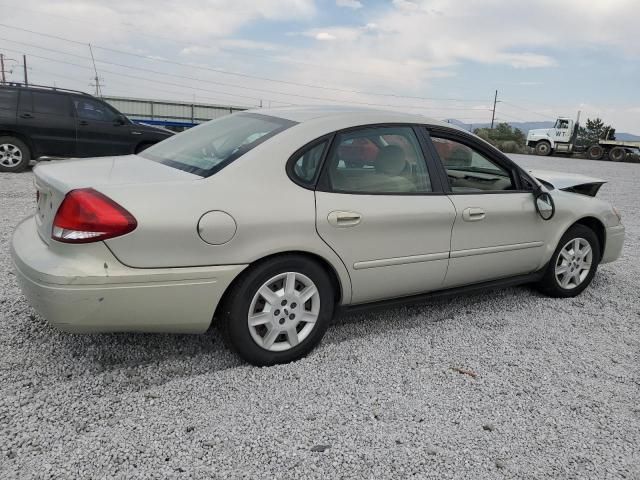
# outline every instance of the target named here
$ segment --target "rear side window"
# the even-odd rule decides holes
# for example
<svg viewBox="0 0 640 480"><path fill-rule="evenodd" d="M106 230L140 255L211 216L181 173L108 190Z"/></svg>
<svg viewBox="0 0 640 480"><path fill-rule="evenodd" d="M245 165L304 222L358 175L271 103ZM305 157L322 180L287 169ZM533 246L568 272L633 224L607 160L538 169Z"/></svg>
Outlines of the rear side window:
<svg viewBox="0 0 640 480"><path fill-rule="evenodd" d="M328 143L326 140L307 149L302 153L298 157L293 165L293 174L296 179L302 183L307 185L311 185L315 179L318 172L324 151Z"/></svg>
<svg viewBox="0 0 640 480"><path fill-rule="evenodd" d="M347 193L380 194L410 194L432 192L432 187L426 164L417 138L412 127L377 127L360 129L338 134L330 155L326 162L329 186L332 191Z"/></svg>
<svg viewBox="0 0 640 480"><path fill-rule="evenodd" d="M0 89L0 109L4 110L15 111L17 106L17 102L18 94L17 90L9 89Z"/></svg>
<svg viewBox="0 0 640 480"><path fill-rule="evenodd" d="M238 113L217 119L198 126L169 138L141 152L139 156L205 177L211 175L263 142L295 124L295 122L275 117L251 113Z"/></svg>
<svg viewBox="0 0 640 480"><path fill-rule="evenodd" d="M69 99L67 95L42 92L32 92L33 104L33 110L35 113L50 114L64 116L70 116Z"/></svg>

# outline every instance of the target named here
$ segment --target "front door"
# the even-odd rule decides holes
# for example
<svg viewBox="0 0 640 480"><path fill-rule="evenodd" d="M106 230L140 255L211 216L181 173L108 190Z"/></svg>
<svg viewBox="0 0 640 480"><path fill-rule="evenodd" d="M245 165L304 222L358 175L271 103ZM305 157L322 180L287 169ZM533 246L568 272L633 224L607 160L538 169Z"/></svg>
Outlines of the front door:
<svg viewBox="0 0 640 480"><path fill-rule="evenodd" d="M441 160L449 182L449 197L455 206L456 216L452 231L450 263L445 282L446 288L534 272L540 266L544 255L545 237L544 221L536 214L533 193L528 186L523 185L514 166L492 157L486 150L482 153L468 142L459 141L433 131L430 138Z"/></svg>
<svg viewBox="0 0 640 480"><path fill-rule="evenodd" d="M455 210L450 200L442 193L434 164L425 160L417 135L411 126L366 127L337 134L327 158L316 193L316 224L319 235L342 259L350 275L352 284L352 303L359 303L416 294L441 288L447 271L451 229L455 216Z"/></svg>
<svg viewBox="0 0 640 480"><path fill-rule="evenodd" d="M78 137L78 156L83 157L118 155L133 153L134 141L131 125L127 122L123 123L117 113L105 103L96 99L86 96L74 95L73 102L76 113Z"/></svg>

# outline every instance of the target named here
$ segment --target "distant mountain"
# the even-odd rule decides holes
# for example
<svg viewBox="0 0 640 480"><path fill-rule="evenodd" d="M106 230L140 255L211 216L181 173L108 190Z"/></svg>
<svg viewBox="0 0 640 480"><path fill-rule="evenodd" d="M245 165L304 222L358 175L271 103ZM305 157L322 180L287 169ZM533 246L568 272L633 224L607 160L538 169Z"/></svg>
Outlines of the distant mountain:
<svg viewBox="0 0 640 480"><path fill-rule="evenodd" d="M528 131L534 129L552 128L555 122L547 121L542 122L507 122L514 128L518 128L523 131L526 136ZM446 122L456 125L466 130L471 131L480 128L490 128L490 123L469 124L455 119L447 119ZM623 132L616 132L616 140L625 141L640 141L640 136Z"/></svg>

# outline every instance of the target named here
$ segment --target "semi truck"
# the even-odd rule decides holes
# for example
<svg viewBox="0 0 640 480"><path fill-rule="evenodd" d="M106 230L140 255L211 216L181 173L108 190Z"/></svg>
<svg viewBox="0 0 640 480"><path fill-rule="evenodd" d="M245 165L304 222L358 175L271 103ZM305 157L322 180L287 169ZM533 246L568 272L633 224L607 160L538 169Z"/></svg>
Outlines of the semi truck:
<svg viewBox="0 0 640 480"><path fill-rule="evenodd" d="M600 160L606 157L612 161L623 161L627 156L640 148L640 142L626 141L618 141L611 138L608 130L603 139L599 139L597 143L589 145L577 145L576 140L578 134L580 113L575 120L565 117L558 117L553 127L548 129L533 129L528 132L526 144L533 149L537 155L545 156L557 153L572 154L586 151L587 158L594 160Z"/></svg>

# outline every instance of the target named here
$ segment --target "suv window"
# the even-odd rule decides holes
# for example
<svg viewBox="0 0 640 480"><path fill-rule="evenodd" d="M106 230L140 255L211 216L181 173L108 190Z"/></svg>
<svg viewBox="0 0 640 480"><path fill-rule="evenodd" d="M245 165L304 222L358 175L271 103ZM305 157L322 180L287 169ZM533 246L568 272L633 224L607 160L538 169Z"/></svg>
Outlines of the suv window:
<svg viewBox="0 0 640 480"><path fill-rule="evenodd" d="M432 188L425 161L417 138L411 127L371 127L336 135L335 147L328 161L328 176L330 188L336 191L355 193L410 193L431 192Z"/></svg>
<svg viewBox="0 0 640 480"><path fill-rule="evenodd" d="M113 122L116 118L116 114L107 106L103 103L89 98L74 97L73 102L79 119L108 122Z"/></svg>
<svg viewBox="0 0 640 480"><path fill-rule="evenodd" d="M0 109L5 110L11 110L15 111L17 106L17 100L18 94L17 90L11 89L0 89Z"/></svg>
<svg viewBox="0 0 640 480"><path fill-rule="evenodd" d="M510 171L499 165L474 149L456 141L432 136L431 139L445 168L451 189L453 193L512 190L516 189Z"/></svg>
<svg viewBox="0 0 640 480"><path fill-rule="evenodd" d="M295 161L293 165L293 175L301 182L307 184L311 184L315 178L318 171L324 150L328 142L325 140L305 150Z"/></svg>
<svg viewBox="0 0 640 480"><path fill-rule="evenodd" d="M34 113L52 114L64 116L70 115L68 96L65 94L61 94L32 91L33 105L33 109Z"/></svg>
<svg viewBox="0 0 640 480"><path fill-rule="evenodd" d="M182 170L205 177L215 173L233 161L254 148L261 143L295 124L295 122L280 118L251 113L237 113L213 120L171 137L143 151L139 155L145 158Z"/></svg>

